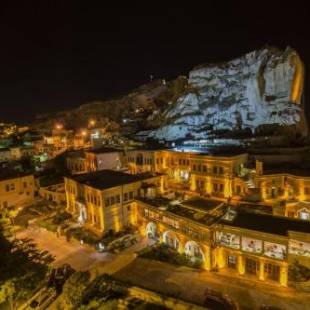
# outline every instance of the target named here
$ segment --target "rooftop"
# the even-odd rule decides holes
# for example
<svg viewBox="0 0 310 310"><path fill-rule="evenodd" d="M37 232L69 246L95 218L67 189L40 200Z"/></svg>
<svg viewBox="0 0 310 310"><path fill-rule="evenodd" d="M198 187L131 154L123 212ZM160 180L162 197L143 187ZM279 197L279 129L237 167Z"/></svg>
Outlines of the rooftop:
<svg viewBox="0 0 310 310"><path fill-rule="evenodd" d="M18 178L33 175L30 173L26 173L14 170L8 169L0 169L0 181L8 180Z"/></svg>
<svg viewBox="0 0 310 310"><path fill-rule="evenodd" d="M310 177L310 166L304 166L306 167L298 166L297 166L291 163L286 163L288 164L276 165L263 165L263 175L280 174L290 174L295 176L299 176Z"/></svg>
<svg viewBox="0 0 310 310"><path fill-rule="evenodd" d="M226 157L232 157L244 154L247 152L245 150L239 147L231 146L217 146L201 147L193 146L195 147L187 146L178 146L172 149L171 150L171 151L188 153L193 153L199 155L211 156Z"/></svg>
<svg viewBox="0 0 310 310"><path fill-rule="evenodd" d="M185 201L182 202L183 205L188 206L194 208L200 209L204 211L210 211L222 205L222 201L208 199L198 198L195 198Z"/></svg>
<svg viewBox="0 0 310 310"><path fill-rule="evenodd" d="M243 210L238 210L235 217L231 221L220 219L219 223L235 227L238 227L255 231L286 236L288 235L288 231L292 231L306 233L310 233L310 222L291 218L254 213L250 212L246 212Z"/></svg>
<svg viewBox="0 0 310 310"><path fill-rule="evenodd" d="M134 175L112 170L101 170L103 171L98 171L91 173L69 176L67 178L74 180L82 184L101 190L132 183L145 180L154 177L158 176L161 174L146 173L138 174Z"/></svg>
<svg viewBox="0 0 310 310"><path fill-rule="evenodd" d="M97 148L91 148L85 151L85 152L97 154L108 153L118 152L122 152L125 150L116 148L108 147L99 147Z"/></svg>

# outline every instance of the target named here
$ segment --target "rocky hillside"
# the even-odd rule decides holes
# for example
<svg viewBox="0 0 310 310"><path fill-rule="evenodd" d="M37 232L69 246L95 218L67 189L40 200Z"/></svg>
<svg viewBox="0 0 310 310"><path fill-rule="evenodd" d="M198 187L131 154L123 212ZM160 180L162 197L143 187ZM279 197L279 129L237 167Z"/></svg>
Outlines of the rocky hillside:
<svg viewBox="0 0 310 310"><path fill-rule="evenodd" d="M38 116L33 124L36 129L43 129L52 128L57 123L62 123L67 129L78 129L86 127L90 119L95 119L97 127L106 127L112 131L116 131L125 134L133 134L139 131L157 128L160 125L155 118L149 122L146 121L147 117L152 115L155 110L160 115L167 108L168 102L174 101L183 93L187 83L187 77L181 76L171 81L157 80L141 86L127 94L119 97L107 100L90 102L82 105L75 109L46 114Z"/></svg>
<svg viewBox="0 0 310 310"><path fill-rule="evenodd" d="M151 138L157 140L171 141L189 139L233 138L238 139L270 136L283 137L295 140L306 135L307 127L304 115L303 98L304 66L296 51L290 48L282 51L275 48L265 47L228 62L216 64L205 64L195 68L190 72L188 77L181 76L172 81L158 80L142 86L125 95L115 99L88 103L73 110L42 116L34 123L37 128L51 128L55 122L62 122L68 128L80 128L86 126L90 118L96 118L98 126L104 126L125 135L135 136L141 139Z"/></svg>
<svg viewBox="0 0 310 310"><path fill-rule="evenodd" d="M251 136L281 134L285 135L290 134L299 136L306 134L306 125L302 101L304 73L304 67L296 51L290 48L283 51L272 48L263 48L228 62L217 64L205 64L193 69L189 74L188 87L185 93L174 102L170 102L167 109L161 115L162 122L160 127L153 131L145 134L156 139L162 139L170 141L184 138L203 139L214 137L231 137L236 138L246 135Z"/></svg>

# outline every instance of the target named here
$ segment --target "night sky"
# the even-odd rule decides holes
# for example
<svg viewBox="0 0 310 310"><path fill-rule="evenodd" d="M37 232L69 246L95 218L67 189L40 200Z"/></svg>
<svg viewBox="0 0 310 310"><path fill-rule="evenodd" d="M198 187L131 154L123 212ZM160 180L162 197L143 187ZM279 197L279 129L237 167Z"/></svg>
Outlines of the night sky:
<svg viewBox="0 0 310 310"><path fill-rule="evenodd" d="M94 1L71 1L67 0L55 1L14 1L2 0L0 6L0 121L14 121L22 123L29 121L38 113L69 109L91 100L108 98L125 92L148 81L150 74L157 78L172 78L180 74L187 74L191 68L201 63L229 60L266 44L273 45L283 48L288 44L298 51L306 65L306 69L310 68L310 13L305 2L296 1L286 4L287 1L188 1L184 2L164 1L102 1L100 6ZM309 82L307 77L307 94Z"/></svg>

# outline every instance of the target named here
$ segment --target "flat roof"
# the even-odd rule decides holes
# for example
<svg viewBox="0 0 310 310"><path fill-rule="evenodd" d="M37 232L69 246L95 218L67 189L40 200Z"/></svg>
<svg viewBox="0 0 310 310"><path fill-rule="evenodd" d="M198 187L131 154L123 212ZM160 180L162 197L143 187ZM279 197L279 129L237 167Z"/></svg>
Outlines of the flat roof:
<svg viewBox="0 0 310 310"><path fill-rule="evenodd" d="M182 206L183 205L199 209L206 211L209 211L214 209L222 204L223 202L221 201L209 199L197 198L193 198L182 202Z"/></svg>
<svg viewBox="0 0 310 310"><path fill-rule="evenodd" d="M27 176L34 175L30 173L20 172L15 170L7 169L0 169L0 181L2 181L12 179L13 179Z"/></svg>
<svg viewBox="0 0 310 310"><path fill-rule="evenodd" d="M177 146L173 148L169 150L172 151L182 153L188 153L200 155L205 156L226 157L232 157L247 154L246 150L242 148L238 147L231 146L227 147L220 146L200 147L181 146Z"/></svg>
<svg viewBox="0 0 310 310"><path fill-rule="evenodd" d="M162 175L158 173L154 174L152 173L132 174L111 170L101 170L103 171L98 171L90 173L71 176L67 176L67 178L77 181L79 183L101 190L110 188L122 185L133 183L155 177L160 175Z"/></svg>
<svg viewBox="0 0 310 310"><path fill-rule="evenodd" d="M292 231L306 233L310 233L310 222L286 217L275 216L264 214L254 213L250 212L246 212L242 210L238 210L233 220L231 221L220 219L219 223L230 226L242 228L266 233L279 235L286 236L288 235L288 231Z"/></svg>
<svg viewBox="0 0 310 310"><path fill-rule="evenodd" d="M97 154L105 153L122 152L125 150L116 148L108 147L99 147L97 148L93 148L85 150L85 152Z"/></svg>
<svg viewBox="0 0 310 310"><path fill-rule="evenodd" d="M288 174L296 176L299 176L310 177L310 166L305 167L299 166L289 163L285 164L279 165L269 165L263 164L263 175L282 174Z"/></svg>

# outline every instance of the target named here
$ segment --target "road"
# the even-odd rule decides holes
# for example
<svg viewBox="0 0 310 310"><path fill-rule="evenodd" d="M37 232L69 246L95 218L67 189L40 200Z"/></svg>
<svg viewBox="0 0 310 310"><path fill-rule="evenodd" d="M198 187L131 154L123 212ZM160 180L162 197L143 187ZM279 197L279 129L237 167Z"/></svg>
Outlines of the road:
<svg viewBox="0 0 310 310"><path fill-rule="evenodd" d="M82 245L77 241L73 239L68 243L64 237L57 238L55 234L42 229L31 230L27 229L17 234L17 238L32 238L39 248L49 251L55 258L54 265L60 265L67 262L77 270L91 270L93 276L104 273L108 273L112 274L119 279L133 284L139 286L174 296L182 298L191 302L202 304L204 299L204 292L206 288L213 289L229 296L240 303L241 309L253 310L258 309L263 304L276 306L286 310L310 310L310 306L308 302L309 294L301 293L289 288L271 285L238 277L234 277L218 273L196 270L185 267L180 267L156 261L139 258L136 256L135 252L148 245L147 239L142 239L135 245L125 250L120 254L98 253L92 248L86 245Z"/></svg>
<svg viewBox="0 0 310 310"><path fill-rule="evenodd" d="M52 265L58 266L64 263L68 263L77 270L87 270L97 265L106 263L111 261L114 259L115 255L108 253L99 253L95 251L92 247L86 245L82 245L76 240L72 238L68 243L65 237L61 236L62 237L57 238L56 234L48 231L43 228L33 227L33 228L24 230L16 234L16 238L27 238L32 239L37 244L38 248L48 251L55 259Z"/></svg>
<svg viewBox="0 0 310 310"><path fill-rule="evenodd" d="M309 298L309 294L297 292L293 289L261 283L217 273L199 270L195 270L185 267L179 267L162 262L138 258L125 267L113 274L117 279L125 281L138 286L157 291L184 299L190 302L194 302L202 305L204 300L204 292L206 288L212 289L226 294L231 298L239 303L241 309L255 310L260 308L262 304L276 306L286 310L306 310L310 309Z"/></svg>

